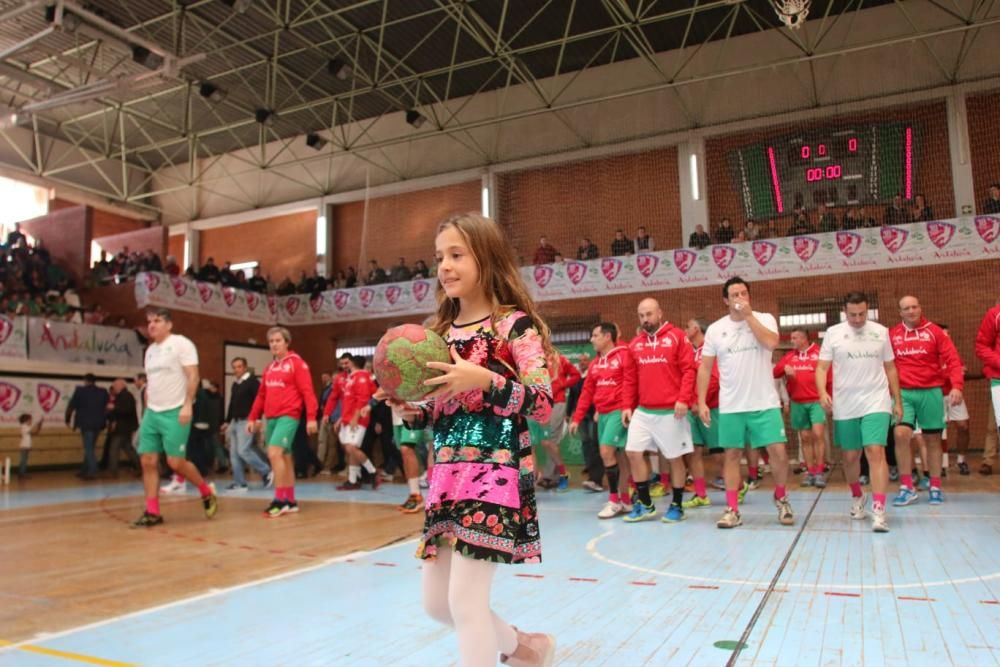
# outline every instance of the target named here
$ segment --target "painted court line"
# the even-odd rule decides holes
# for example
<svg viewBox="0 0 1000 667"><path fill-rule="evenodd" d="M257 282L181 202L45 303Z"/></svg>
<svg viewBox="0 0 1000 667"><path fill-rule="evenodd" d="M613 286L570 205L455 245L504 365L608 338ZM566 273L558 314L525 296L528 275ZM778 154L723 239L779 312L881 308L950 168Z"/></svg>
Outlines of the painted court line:
<svg viewBox="0 0 1000 667"><path fill-rule="evenodd" d="M135 664L115 661L75 653L60 651L30 644L16 646L11 642L0 639L0 647L5 647L9 646L24 652L34 653L51 657L61 658L67 660L106 667L139 667Z"/></svg>
<svg viewBox="0 0 1000 667"><path fill-rule="evenodd" d="M0 654L22 649L32 645L32 642L56 639L130 619L204 600L245 589L298 576L334 564L368 556L404 545L416 543L419 538L413 538L409 540L394 542L370 551L359 551L331 558L321 562L286 572L224 588L214 588L204 593L116 616L53 633L39 633L33 638L0 646ZM95 663L98 664L123 665L126 663Z"/></svg>

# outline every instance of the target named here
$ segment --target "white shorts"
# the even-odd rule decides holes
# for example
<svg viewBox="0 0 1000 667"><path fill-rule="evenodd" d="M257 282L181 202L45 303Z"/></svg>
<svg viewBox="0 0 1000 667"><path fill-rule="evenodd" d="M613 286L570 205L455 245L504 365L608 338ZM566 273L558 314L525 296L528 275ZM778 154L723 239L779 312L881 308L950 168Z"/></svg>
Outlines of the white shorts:
<svg viewBox="0 0 1000 667"><path fill-rule="evenodd" d="M626 451L631 452L660 451L667 460L677 458L695 451L688 418L678 419L672 414L652 414L637 409L633 414L628 430Z"/></svg>
<svg viewBox="0 0 1000 667"><path fill-rule="evenodd" d="M959 403L955 405L951 405L946 395L945 398L945 413L947 422L956 421L965 421L970 419L970 417L967 406L964 399Z"/></svg>
<svg viewBox="0 0 1000 667"><path fill-rule="evenodd" d="M360 426L352 426L348 424L344 424L339 428L338 437L341 444L350 445L360 447L366 432L366 427Z"/></svg>
<svg viewBox="0 0 1000 667"><path fill-rule="evenodd" d="M991 393L995 419L997 428L1000 429L1000 383L993 383L991 380Z"/></svg>

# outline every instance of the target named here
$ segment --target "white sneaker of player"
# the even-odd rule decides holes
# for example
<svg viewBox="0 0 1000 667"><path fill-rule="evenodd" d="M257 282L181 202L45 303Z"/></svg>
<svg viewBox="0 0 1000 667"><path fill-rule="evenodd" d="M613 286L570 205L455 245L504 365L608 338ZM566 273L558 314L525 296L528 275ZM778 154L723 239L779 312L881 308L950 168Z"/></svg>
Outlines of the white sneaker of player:
<svg viewBox="0 0 1000 667"><path fill-rule="evenodd" d="M851 519L860 520L866 518L867 514L865 509L868 498L868 493L864 493L859 497L853 497L850 512Z"/></svg>
<svg viewBox="0 0 1000 667"><path fill-rule="evenodd" d="M890 532L889 531L884 511L880 512L873 512L872 519L872 528L873 532L882 533Z"/></svg>
<svg viewBox="0 0 1000 667"><path fill-rule="evenodd" d="M626 511L622 503L608 501L597 515L599 519L610 519L621 514L626 513Z"/></svg>
<svg viewBox="0 0 1000 667"><path fill-rule="evenodd" d="M160 493L166 495L182 494L186 492L187 484L186 480L182 481L175 474L171 479L170 483L160 487Z"/></svg>

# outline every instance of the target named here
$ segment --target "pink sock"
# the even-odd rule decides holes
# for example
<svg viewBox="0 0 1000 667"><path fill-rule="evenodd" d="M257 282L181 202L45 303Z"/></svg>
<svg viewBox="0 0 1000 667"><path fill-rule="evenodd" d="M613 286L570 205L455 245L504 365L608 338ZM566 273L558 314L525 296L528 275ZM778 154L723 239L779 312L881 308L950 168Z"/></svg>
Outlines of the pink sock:
<svg viewBox="0 0 1000 667"><path fill-rule="evenodd" d="M159 499L158 497L154 497L150 498L146 498L146 512L150 514L158 515L160 514Z"/></svg>
<svg viewBox="0 0 1000 667"><path fill-rule="evenodd" d="M780 500L786 496L786 491L784 486L780 485L776 485L774 491L774 498Z"/></svg>
<svg viewBox="0 0 1000 667"><path fill-rule="evenodd" d="M757 479L758 475L758 467L756 466L748 466L749 476L750 479Z"/></svg>
<svg viewBox="0 0 1000 667"><path fill-rule="evenodd" d="M880 510L884 511L886 500L886 494L874 493L873 496L873 510Z"/></svg>
<svg viewBox="0 0 1000 667"><path fill-rule="evenodd" d="M284 501L286 498L285 491L285 487L275 487L275 500L280 501Z"/></svg>
<svg viewBox="0 0 1000 667"><path fill-rule="evenodd" d="M932 488L941 489L941 477L931 477L930 482L930 487Z"/></svg>
<svg viewBox="0 0 1000 667"><path fill-rule="evenodd" d="M821 465L815 465L817 466L813 466L810 470L810 473L814 475L818 475L823 474L823 466Z"/></svg>
<svg viewBox="0 0 1000 667"><path fill-rule="evenodd" d="M618 493L616 492L612 492L610 493L609 494L609 501L612 503L618 503L620 502L620 498Z"/></svg>
<svg viewBox="0 0 1000 667"><path fill-rule="evenodd" d="M900 482L901 486L910 490L913 490L913 485L912 474L908 473L900 475Z"/></svg>
<svg viewBox="0 0 1000 667"><path fill-rule="evenodd" d="M659 480L662 485L667 488L671 488L670 474L665 472L661 472L659 476Z"/></svg>
<svg viewBox="0 0 1000 667"><path fill-rule="evenodd" d="M174 477L176 482L177 482L182 484L186 482L186 478L182 475L178 474L175 473Z"/></svg>
<svg viewBox="0 0 1000 667"><path fill-rule="evenodd" d="M738 491L734 490L726 490L726 498L727 506L734 511L738 511Z"/></svg>
<svg viewBox="0 0 1000 667"><path fill-rule="evenodd" d="M705 480L703 477L694 479L694 485L695 493L697 497L702 498L706 497L706 489Z"/></svg>
<svg viewBox="0 0 1000 667"><path fill-rule="evenodd" d="M852 497L861 497L863 494L862 488L860 482L855 482L849 484L851 491Z"/></svg>
<svg viewBox="0 0 1000 667"><path fill-rule="evenodd" d="M203 480L201 484L198 487L201 497L204 498L211 496L213 492L210 486Z"/></svg>
<svg viewBox="0 0 1000 667"><path fill-rule="evenodd" d="M290 487L286 487L286 500L293 503L296 502L295 497L295 491L294 486Z"/></svg>
<svg viewBox="0 0 1000 667"><path fill-rule="evenodd" d="M564 464L560 464L556 466L558 474L561 476L565 476L567 473L566 468Z"/></svg>

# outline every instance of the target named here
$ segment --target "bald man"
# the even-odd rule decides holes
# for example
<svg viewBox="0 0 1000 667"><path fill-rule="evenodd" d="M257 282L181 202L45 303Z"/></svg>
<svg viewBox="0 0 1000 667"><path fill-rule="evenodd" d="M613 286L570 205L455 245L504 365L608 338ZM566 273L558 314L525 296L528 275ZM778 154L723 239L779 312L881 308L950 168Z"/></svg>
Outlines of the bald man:
<svg viewBox="0 0 1000 667"><path fill-rule="evenodd" d="M669 461L673 496L669 509L662 520L668 524L684 520L683 495L686 474L682 456L694 452L691 431L687 417L690 398L694 389L696 374L693 348L683 330L664 320L662 309L655 299L647 298L639 302L638 313L641 331L629 345L634 362L624 379L626 406L622 413L622 422L629 428L626 446L626 452L637 489L637 501L624 521L631 523L654 519L657 513L651 498L649 478L650 469L644 455L648 450L658 451Z"/></svg>
<svg viewBox="0 0 1000 667"><path fill-rule="evenodd" d="M908 295L901 298L898 305L902 321L889 331L901 388L902 418L894 430L897 463L900 471L901 488L892 505L899 507L913 504L917 499L911 474L912 464L911 441L916 427L921 428L927 448L927 462L930 475L929 504L938 505L944 501L941 486L942 457L941 434L945 427L945 412L941 397L946 378L950 379L951 387L946 402L955 406L963 400L962 392L964 385L963 364L952 341L939 326L927 320L917 297Z"/></svg>

